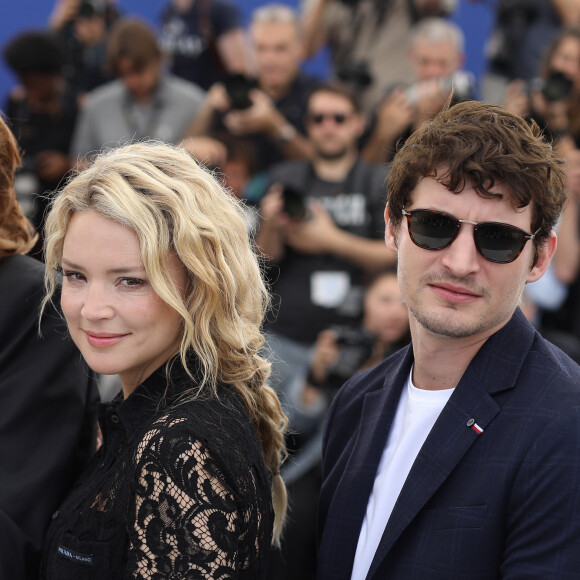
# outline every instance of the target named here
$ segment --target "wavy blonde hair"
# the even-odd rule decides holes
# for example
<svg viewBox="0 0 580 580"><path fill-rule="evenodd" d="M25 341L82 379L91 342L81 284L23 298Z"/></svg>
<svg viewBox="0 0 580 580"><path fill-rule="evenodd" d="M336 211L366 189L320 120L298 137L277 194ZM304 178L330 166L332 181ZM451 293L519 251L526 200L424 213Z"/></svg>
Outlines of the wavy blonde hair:
<svg viewBox="0 0 580 580"><path fill-rule="evenodd" d="M16 169L20 166L21 160L16 140L0 114L0 256L4 256L27 253L34 245L37 239L33 226L24 214L17 200L17 196L14 187L14 178Z"/></svg>
<svg viewBox="0 0 580 580"><path fill-rule="evenodd" d="M242 219L238 201L224 190L210 173L198 165L186 151L178 147L151 142L134 144L104 152L95 158L90 167L70 181L54 201L46 223L45 246L47 301L51 299L56 285L55 272L60 266L67 227L74 212L92 210L129 228L138 236L143 264L155 293L181 315L184 330L178 356L192 377L187 355L195 352L201 364L201 382L188 396L215 395L218 382L229 385L238 392L246 403L260 441L265 462L273 475L272 493L275 516L273 542L278 546L287 504L286 490L279 473L281 463L285 456L284 433L287 421L275 393L266 383L271 364L259 355L264 343L261 326L268 303L268 295ZM186 296L182 296L170 274L168 260L171 255L177 255L186 270L189 280Z"/></svg>

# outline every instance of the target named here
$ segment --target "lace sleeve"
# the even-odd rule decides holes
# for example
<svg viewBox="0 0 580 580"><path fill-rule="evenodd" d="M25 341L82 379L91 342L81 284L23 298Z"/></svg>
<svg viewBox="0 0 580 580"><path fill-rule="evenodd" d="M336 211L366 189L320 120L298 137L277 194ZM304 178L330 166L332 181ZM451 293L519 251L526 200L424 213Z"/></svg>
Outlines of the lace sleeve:
<svg viewBox="0 0 580 580"><path fill-rule="evenodd" d="M234 492L226 483L224 474L212 456L206 444L183 431L173 429L177 421L167 428L151 429L142 440L137 452L137 486L134 502L129 511L128 530L130 544L126 577L146 579L177 578L232 578L237 576L236 570L240 566L238 546L242 524Z"/></svg>

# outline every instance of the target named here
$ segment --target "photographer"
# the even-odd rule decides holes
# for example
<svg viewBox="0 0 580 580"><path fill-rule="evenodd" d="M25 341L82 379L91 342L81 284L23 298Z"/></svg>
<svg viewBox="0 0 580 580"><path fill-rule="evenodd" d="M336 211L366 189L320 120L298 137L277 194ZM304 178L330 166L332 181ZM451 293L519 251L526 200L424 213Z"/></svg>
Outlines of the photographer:
<svg viewBox="0 0 580 580"><path fill-rule="evenodd" d="M107 0L56 0L49 22L50 29L60 38L65 48L65 63L63 69L65 79L81 103L84 95L107 82L112 80L106 69L106 48L109 31L112 24L121 16L115 4Z"/></svg>
<svg viewBox="0 0 580 580"><path fill-rule="evenodd" d="M311 147L304 134L303 114L308 96L314 85L314 80L300 73L301 55L300 28L296 13L289 7L277 4L268 4L254 11L250 28L257 66L257 79L253 80L239 75L232 75L226 78L223 83L216 83L210 89L202 107L186 133L186 137L202 136L215 131L226 131L235 136L246 138L258 151L258 158L263 170L284 159L307 158L311 155Z"/></svg>
<svg viewBox="0 0 580 580"><path fill-rule="evenodd" d="M303 402L307 408L318 396L324 396L330 401L342 384L357 372L375 365L409 341L408 313L405 305L401 300L395 269L387 269L372 277L366 288L364 300L364 315L361 326L351 327L337 327L325 330L318 335L310 365Z"/></svg>
<svg viewBox="0 0 580 580"><path fill-rule="evenodd" d="M366 163L358 154L358 141L363 129L363 122L354 94L347 88L332 83L317 87L308 101L306 126L314 151L311 160L286 162L274 166L269 173L270 182L275 184L260 203L261 223L255 240L257 248L268 261L274 304L272 319L267 327L269 346L274 353L272 384L280 391L283 404L290 408L297 404L311 349L320 331L334 325L356 324L362 317L362 290L365 273L379 270L393 263L392 253L384 245L384 184L387 168ZM288 190L294 190L290 199Z"/></svg>
<svg viewBox="0 0 580 580"><path fill-rule="evenodd" d="M529 83L538 73L545 50L562 28L575 25L580 21L580 2L576 0L499 0L494 25L485 48L488 62L488 69L483 79L482 90L485 101L499 104L504 100L507 86L512 80L521 79Z"/></svg>
<svg viewBox="0 0 580 580"><path fill-rule="evenodd" d="M69 152L78 112L77 101L74 93L63 77L65 55L59 39L53 33L42 31L31 31L17 35L3 48L3 56L8 67L17 75L20 85L12 90L7 102L5 110L12 130L24 155L22 166L16 175L15 188L19 199L37 231L42 233L43 217L49 201L47 193L55 190L73 164ZM40 238L32 252L35 257L41 255L42 241Z"/></svg>
<svg viewBox="0 0 580 580"><path fill-rule="evenodd" d="M294 416L292 427L295 436L288 438L291 457L282 470L292 504L292 517L286 528L281 554L273 556L271 579L279 580L304 579L315 578L315 516L321 480L320 472L322 428L327 407L336 392L345 381L356 373L379 362L409 342L409 324L407 307L402 302L395 269L386 269L372 276L366 287L364 298L364 316L361 324L324 330L320 332L314 346L307 383L304 387L300 410Z"/></svg>
<svg viewBox="0 0 580 580"><path fill-rule="evenodd" d="M406 61L408 68L414 73L414 83L408 86L395 86L387 95L377 108L376 119L369 124L372 131L363 149L362 155L368 161L376 163L389 162L393 156L398 143L407 139L411 133L426 121L434 117L446 103L452 90L454 101L470 99L474 96L474 82L470 74L460 70L464 59L464 35L457 25L440 18L427 18L416 25L411 36L411 44Z"/></svg>
<svg viewBox="0 0 580 580"><path fill-rule="evenodd" d="M306 0L304 13L304 51L306 57L314 56L323 46L328 46L332 62L334 77L351 83L360 95L363 112L368 114L378 105L388 88L397 83L404 83L413 81L406 59L411 28L424 17L448 15L455 9L455 0Z"/></svg>
<svg viewBox="0 0 580 580"><path fill-rule="evenodd" d="M558 142L567 148L575 142L576 148L580 141L580 28L570 27L561 32L548 48L545 55L540 77L527 82L521 79L514 81L508 86L503 104L509 110L521 116L533 118L551 139Z"/></svg>

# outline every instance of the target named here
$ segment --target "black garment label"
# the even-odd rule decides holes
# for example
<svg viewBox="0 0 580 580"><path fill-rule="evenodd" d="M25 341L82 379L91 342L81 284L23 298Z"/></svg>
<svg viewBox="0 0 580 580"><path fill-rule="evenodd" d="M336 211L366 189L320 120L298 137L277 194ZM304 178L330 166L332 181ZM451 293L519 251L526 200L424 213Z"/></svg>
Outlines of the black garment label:
<svg viewBox="0 0 580 580"><path fill-rule="evenodd" d="M76 563L83 564L89 566L93 566L93 554L83 554L72 550L68 548L61 545L57 550L58 554L67 559Z"/></svg>

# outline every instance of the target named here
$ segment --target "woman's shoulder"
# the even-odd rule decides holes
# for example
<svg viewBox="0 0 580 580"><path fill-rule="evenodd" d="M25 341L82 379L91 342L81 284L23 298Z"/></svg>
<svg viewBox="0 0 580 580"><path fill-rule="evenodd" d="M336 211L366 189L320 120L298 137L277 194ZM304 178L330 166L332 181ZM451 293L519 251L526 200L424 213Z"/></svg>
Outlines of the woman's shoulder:
<svg viewBox="0 0 580 580"><path fill-rule="evenodd" d="M260 471L264 469L260 443L246 407L241 398L226 387L219 387L216 396L191 399L173 403L152 419L144 430L137 448L136 458L138 462L144 453L162 464L172 462L188 456L199 461L207 461L219 466L220 471L233 472L238 476L253 465Z"/></svg>

